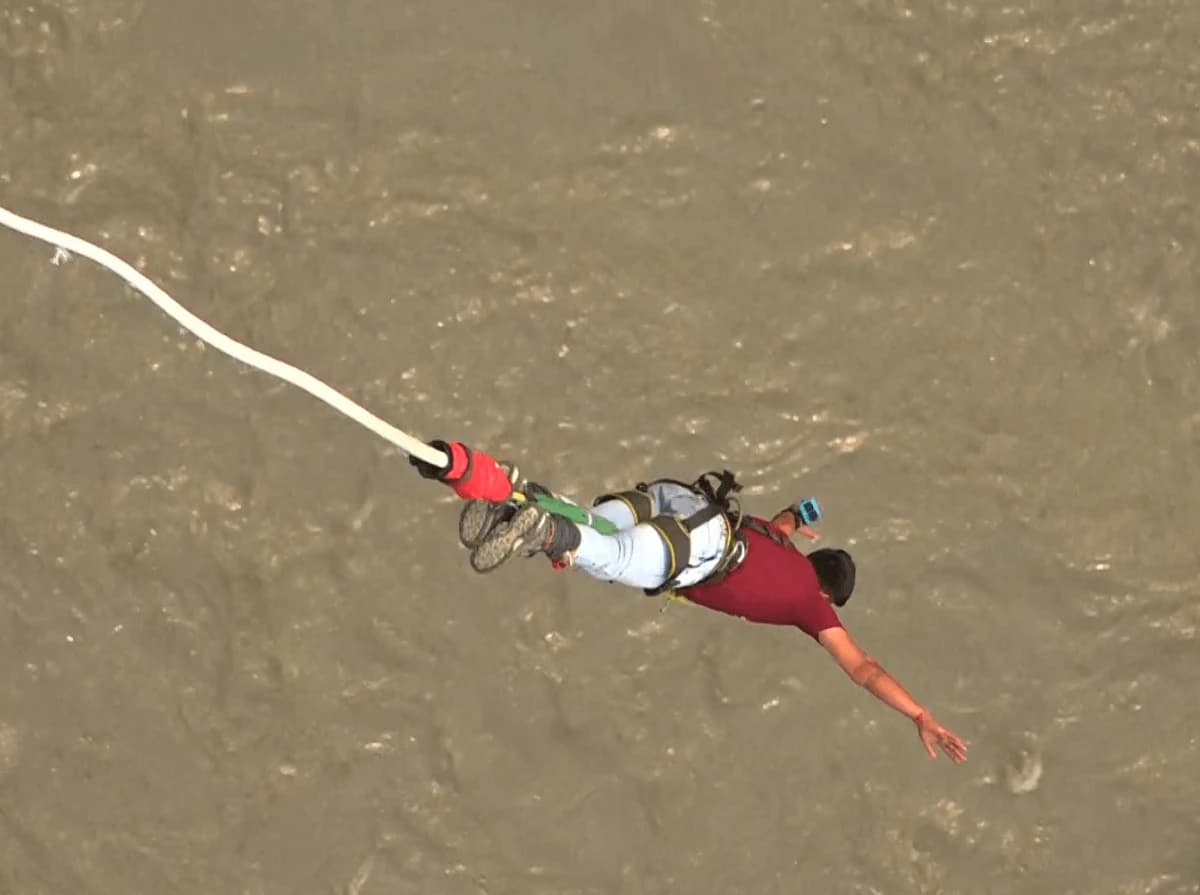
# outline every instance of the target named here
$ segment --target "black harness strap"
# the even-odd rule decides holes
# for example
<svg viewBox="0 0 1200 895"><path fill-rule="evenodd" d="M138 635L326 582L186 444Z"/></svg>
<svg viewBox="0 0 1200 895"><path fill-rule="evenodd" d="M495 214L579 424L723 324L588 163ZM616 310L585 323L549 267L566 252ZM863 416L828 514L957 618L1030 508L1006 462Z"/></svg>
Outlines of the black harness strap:
<svg viewBox="0 0 1200 895"><path fill-rule="evenodd" d="M635 524L649 521L653 513L653 500L642 486L635 489L611 494L605 494L595 499L592 506L597 506L601 503L610 500L619 500L627 505L634 517Z"/></svg>
<svg viewBox="0 0 1200 895"><path fill-rule="evenodd" d="M677 516L663 514L648 520L648 524L656 530L662 539L668 551L668 569L666 581L657 588L644 590L647 595L656 595L671 588L679 574L687 568L691 557L691 538L690 531L686 526L686 522Z"/></svg>
<svg viewBox="0 0 1200 895"><path fill-rule="evenodd" d="M703 474L689 486L715 503L723 504L728 500L730 493L739 493L742 489L741 484L737 482L734 473L727 469L719 473L711 471ZM716 480L716 487L711 483L710 479Z"/></svg>

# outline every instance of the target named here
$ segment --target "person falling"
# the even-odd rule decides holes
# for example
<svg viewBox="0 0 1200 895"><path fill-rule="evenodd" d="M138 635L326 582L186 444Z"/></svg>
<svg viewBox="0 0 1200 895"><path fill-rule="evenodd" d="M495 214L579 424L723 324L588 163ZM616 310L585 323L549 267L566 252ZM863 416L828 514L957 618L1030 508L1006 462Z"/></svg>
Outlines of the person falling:
<svg viewBox="0 0 1200 895"><path fill-rule="evenodd" d="M769 519L744 514L735 495L741 488L730 471L705 473L693 482L659 479L597 498L590 512L616 528L611 535L551 512L534 500L505 504L473 496L482 490L468 482L478 467L493 478L506 474L517 487L517 470L496 462L458 442L430 441L450 459L443 469L412 456L410 462L422 477L446 483L467 500L460 521L460 538L472 550L471 563L479 571L493 570L512 556L545 554L557 569L574 567L599 580L642 589L647 595L665 594L756 623L795 626L821 644L854 682L912 721L927 754L935 759L939 748L955 763L965 762L968 750L962 739L940 723L899 682L853 640L838 615L854 591L857 566L846 550L822 548L805 555L791 540L797 532L816 539L808 524L819 518L819 505L810 497L785 508ZM551 493L538 485L525 482L520 489L527 494Z"/></svg>

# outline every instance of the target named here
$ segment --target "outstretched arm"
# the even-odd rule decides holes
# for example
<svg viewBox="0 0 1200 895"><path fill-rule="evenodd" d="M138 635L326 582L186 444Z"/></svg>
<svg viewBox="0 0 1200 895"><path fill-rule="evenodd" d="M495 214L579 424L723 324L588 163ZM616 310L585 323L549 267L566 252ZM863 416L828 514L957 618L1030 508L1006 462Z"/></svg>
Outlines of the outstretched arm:
<svg viewBox="0 0 1200 895"><path fill-rule="evenodd" d="M858 646L843 628L833 627L820 632L818 640L853 680L887 705L914 721L917 726L918 734L931 758L936 757L935 745L958 764L966 760L967 750L961 739L939 723L874 659Z"/></svg>

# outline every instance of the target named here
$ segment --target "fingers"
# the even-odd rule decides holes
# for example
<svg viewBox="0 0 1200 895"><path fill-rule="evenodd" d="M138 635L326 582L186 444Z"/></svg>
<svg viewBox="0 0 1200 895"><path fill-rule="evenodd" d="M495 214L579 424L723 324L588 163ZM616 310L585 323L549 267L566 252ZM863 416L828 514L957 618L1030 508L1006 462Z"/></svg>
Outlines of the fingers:
<svg viewBox="0 0 1200 895"><path fill-rule="evenodd" d="M955 735L947 731L940 739L940 745L945 753L956 763L962 763L966 761L967 755L967 750L965 744Z"/></svg>
<svg viewBox="0 0 1200 895"><path fill-rule="evenodd" d="M930 758L936 760L938 748L945 753L954 763L960 764L966 761L967 755L967 747L960 738L947 729L933 722L929 725L932 729L919 729L919 736Z"/></svg>

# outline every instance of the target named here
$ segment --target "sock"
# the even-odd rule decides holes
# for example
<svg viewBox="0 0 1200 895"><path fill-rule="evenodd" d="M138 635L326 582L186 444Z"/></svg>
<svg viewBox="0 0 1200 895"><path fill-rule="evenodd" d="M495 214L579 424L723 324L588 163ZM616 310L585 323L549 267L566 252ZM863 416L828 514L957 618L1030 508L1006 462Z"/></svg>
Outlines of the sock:
<svg viewBox="0 0 1200 895"><path fill-rule="evenodd" d="M562 560L565 554L578 548L581 542L581 535L576 523L562 517L554 516L550 518L550 531L542 547L551 560L557 562Z"/></svg>

